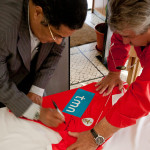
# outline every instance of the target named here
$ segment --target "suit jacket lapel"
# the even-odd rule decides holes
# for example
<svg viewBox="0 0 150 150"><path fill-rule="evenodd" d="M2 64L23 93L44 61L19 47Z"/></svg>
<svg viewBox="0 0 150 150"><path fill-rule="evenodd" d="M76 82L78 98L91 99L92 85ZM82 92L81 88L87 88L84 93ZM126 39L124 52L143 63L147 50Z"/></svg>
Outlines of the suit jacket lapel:
<svg viewBox="0 0 150 150"><path fill-rule="evenodd" d="M51 49L52 49L53 43L48 43L46 44L42 44L41 47L38 59L37 63L36 70L38 70L44 60L48 55L49 54Z"/></svg>
<svg viewBox="0 0 150 150"><path fill-rule="evenodd" d="M31 44L29 31L28 22L28 1L24 1L24 4L23 11L21 24L19 30L19 38L18 42L17 46L18 44L18 49L21 56L24 64L27 69L30 70L31 54Z"/></svg>

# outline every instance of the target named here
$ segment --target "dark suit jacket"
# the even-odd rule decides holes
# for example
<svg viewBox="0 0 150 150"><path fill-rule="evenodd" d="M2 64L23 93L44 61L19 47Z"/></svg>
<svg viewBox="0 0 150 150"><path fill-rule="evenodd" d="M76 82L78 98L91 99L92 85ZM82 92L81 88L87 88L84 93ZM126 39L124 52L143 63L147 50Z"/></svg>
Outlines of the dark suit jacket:
<svg viewBox="0 0 150 150"><path fill-rule="evenodd" d="M0 101L4 104L17 116L21 116L25 111L32 103L30 99L22 92L18 90L17 85L28 75L30 71L31 55L31 47L29 30L28 25L28 0L1 0L0 3L0 60ZM42 44L38 58L36 68L36 77L32 84L44 89L48 80L51 76L54 71L60 57L65 44L62 42L61 46L53 43Z"/></svg>

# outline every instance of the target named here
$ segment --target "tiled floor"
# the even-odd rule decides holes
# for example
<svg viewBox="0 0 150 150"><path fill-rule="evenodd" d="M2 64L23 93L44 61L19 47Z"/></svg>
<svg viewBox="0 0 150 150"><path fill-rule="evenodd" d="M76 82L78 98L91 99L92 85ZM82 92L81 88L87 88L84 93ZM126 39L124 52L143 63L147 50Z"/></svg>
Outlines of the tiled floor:
<svg viewBox="0 0 150 150"><path fill-rule="evenodd" d="M96 57L99 54L95 48L96 44L96 42L92 43L91 43L75 47L71 48L70 51L70 89L77 88L93 82L97 82L101 80L106 74L107 76L108 71L105 67ZM104 22L104 21L95 15L90 12L92 11L89 11L86 19L86 23L89 25L94 28L98 23ZM122 78L122 80L126 81L127 73L128 72L124 71L121 76Z"/></svg>

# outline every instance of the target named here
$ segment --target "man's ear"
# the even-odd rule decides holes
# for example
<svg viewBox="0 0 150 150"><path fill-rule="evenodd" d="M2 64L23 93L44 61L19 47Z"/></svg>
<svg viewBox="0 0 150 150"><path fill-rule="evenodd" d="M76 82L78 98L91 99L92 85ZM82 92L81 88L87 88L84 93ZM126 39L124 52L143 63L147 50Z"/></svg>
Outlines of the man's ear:
<svg viewBox="0 0 150 150"><path fill-rule="evenodd" d="M35 6L34 13L33 17L34 17L35 20L42 20L44 15L43 16L43 11L42 7L38 6Z"/></svg>

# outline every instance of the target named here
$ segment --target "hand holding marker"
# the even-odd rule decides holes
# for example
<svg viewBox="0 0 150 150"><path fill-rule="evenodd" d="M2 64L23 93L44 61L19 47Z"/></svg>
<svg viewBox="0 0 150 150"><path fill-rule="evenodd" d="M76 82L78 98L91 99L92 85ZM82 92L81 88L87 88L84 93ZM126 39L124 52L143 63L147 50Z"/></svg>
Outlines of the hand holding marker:
<svg viewBox="0 0 150 150"><path fill-rule="evenodd" d="M62 116L65 118L65 117L59 109L55 102L52 100L52 102L55 108L60 114ZM65 120L64 123L66 124Z"/></svg>

